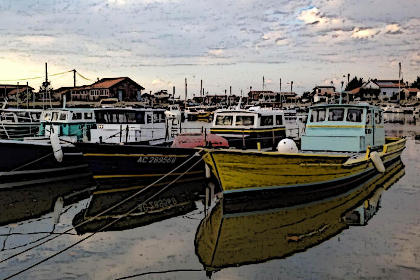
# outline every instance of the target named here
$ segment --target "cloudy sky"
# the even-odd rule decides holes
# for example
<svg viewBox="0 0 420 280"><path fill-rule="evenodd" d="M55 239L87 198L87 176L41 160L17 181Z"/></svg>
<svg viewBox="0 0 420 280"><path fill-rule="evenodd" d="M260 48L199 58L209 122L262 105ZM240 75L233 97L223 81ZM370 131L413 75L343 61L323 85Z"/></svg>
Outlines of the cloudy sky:
<svg viewBox="0 0 420 280"><path fill-rule="evenodd" d="M10 80L42 76L44 72L44 63L48 62L50 74L76 69L90 80L105 77L129 76L150 91L162 89L172 90L172 86L176 86L177 95L184 91L184 78L187 77L190 94L199 92L201 78L205 89L212 94L223 92L231 86L233 93L262 88L262 77L265 76L267 89L278 90L281 77L283 90L290 88L289 81L294 81L293 89L300 93L317 85L334 83L338 87L343 75L350 74L366 78L398 79L398 62L402 61L404 80L413 81L420 72L420 0L319 0L315 1L303 0L286 1L278 0L253 1L249 0L220 1L176 0L0 0L0 83L15 83ZM53 87L72 86L72 73L51 77ZM35 88L39 87L41 79L33 79L28 82ZM78 77L78 85L92 82Z"/></svg>

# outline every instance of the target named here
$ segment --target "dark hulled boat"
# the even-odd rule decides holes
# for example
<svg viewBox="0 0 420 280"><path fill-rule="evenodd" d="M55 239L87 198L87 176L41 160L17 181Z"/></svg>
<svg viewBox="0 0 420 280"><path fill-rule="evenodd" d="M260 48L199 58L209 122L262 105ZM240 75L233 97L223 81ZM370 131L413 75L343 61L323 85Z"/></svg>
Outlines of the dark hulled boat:
<svg viewBox="0 0 420 280"><path fill-rule="evenodd" d="M87 164L83 159L82 153L76 150L73 145L67 144L61 146L63 153L63 158L61 162L57 161L50 143L38 141L30 142L26 141L0 140L0 153L4 159L0 161L0 189L8 189L18 187L43 184L51 182L66 181L71 185L77 186L82 182L91 178L91 173L88 171Z"/></svg>
<svg viewBox="0 0 420 280"><path fill-rule="evenodd" d="M87 216L95 216L103 210L139 192L134 198L113 210L110 214L117 215L124 214L136 205L141 205L147 210L153 210L167 204L177 204L187 201L192 201L204 188L205 169L199 150L193 149L135 145L123 145L88 143L79 143L75 145L83 152L83 156L89 166L94 178L98 185L90 204ZM159 199L155 198L157 194Z"/></svg>

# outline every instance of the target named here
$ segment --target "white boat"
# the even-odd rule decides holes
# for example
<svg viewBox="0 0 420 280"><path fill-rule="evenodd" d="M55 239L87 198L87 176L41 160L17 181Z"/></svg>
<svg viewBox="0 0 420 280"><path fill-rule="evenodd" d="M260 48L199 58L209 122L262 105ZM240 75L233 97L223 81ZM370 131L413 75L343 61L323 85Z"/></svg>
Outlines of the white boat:
<svg viewBox="0 0 420 280"><path fill-rule="evenodd" d="M99 108L94 110L96 122L96 128L90 130L90 142L95 143L122 143L137 142L147 144L159 144L170 140L165 117L165 109L141 108Z"/></svg>
<svg viewBox="0 0 420 280"><path fill-rule="evenodd" d="M233 110L217 110L215 113L212 125L210 132L226 138L229 142L229 147L244 148L255 148L260 147L264 148L271 147L280 140L286 137L286 126L284 116L284 112L281 110L263 109L260 108L244 109L239 109Z"/></svg>
<svg viewBox="0 0 420 280"><path fill-rule="evenodd" d="M11 108L7 109L0 109L0 138L2 139L21 140L25 137L29 137L37 135L39 131L40 121L40 117L42 110L34 109L20 109Z"/></svg>
<svg viewBox="0 0 420 280"><path fill-rule="evenodd" d="M165 111L165 115L167 119L174 120L181 120L182 118L182 112L180 108L179 104L172 104L171 106L170 104L168 110Z"/></svg>
<svg viewBox="0 0 420 280"><path fill-rule="evenodd" d="M40 119L40 127L39 136L49 137L52 132L56 133L61 139L72 142L83 141L87 141L90 137L90 129L94 128L96 125L94 110L89 108L64 108L62 109L49 109L42 112Z"/></svg>

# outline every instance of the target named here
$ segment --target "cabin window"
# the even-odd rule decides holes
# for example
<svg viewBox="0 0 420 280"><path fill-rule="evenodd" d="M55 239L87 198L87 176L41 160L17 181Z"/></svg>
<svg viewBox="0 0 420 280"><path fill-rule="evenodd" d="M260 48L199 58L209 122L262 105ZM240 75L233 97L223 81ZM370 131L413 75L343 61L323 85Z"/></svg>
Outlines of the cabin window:
<svg viewBox="0 0 420 280"><path fill-rule="evenodd" d="M282 125L283 124L283 120L282 115L276 115L276 125Z"/></svg>
<svg viewBox="0 0 420 280"><path fill-rule="evenodd" d="M254 116L236 116L236 125L239 126L250 126L254 125Z"/></svg>
<svg viewBox="0 0 420 280"><path fill-rule="evenodd" d="M92 112L85 112L84 115L84 119L88 120L93 118L93 116Z"/></svg>
<svg viewBox="0 0 420 280"><path fill-rule="evenodd" d="M326 109L315 109L317 110L312 110L311 117L311 122L318 122L325 121L326 115Z"/></svg>
<svg viewBox="0 0 420 280"><path fill-rule="evenodd" d="M382 120L382 114L380 112L376 111L375 114L375 123L377 124L381 124Z"/></svg>
<svg viewBox="0 0 420 280"><path fill-rule="evenodd" d="M57 112L53 112L52 117L52 121L57 121L59 118L59 113Z"/></svg>
<svg viewBox="0 0 420 280"><path fill-rule="evenodd" d="M147 123L152 123L152 115L150 114L145 115L147 116Z"/></svg>
<svg viewBox="0 0 420 280"><path fill-rule="evenodd" d="M135 113L136 123L140 124L144 124L145 122L145 113L143 112L137 112Z"/></svg>
<svg viewBox="0 0 420 280"><path fill-rule="evenodd" d="M128 123L136 123L136 114L134 112L130 112L126 114L127 122Z"/></svg>
<svg viewBox="0 0 420 280"><path fill-rule="evenodd" d="M331 121L343 121L344 117L344 109L342 108L330 108L329 111L328 120Z"/></svg>
<svg viewBox="0 0 420 280"><path fill-rule="evenodd" d="M156 123L163 123L165 121L164 112L153 112L153 122Z"/></svg>
<svg viewBox="0 0 420 280"><path fill-rule="evenodd" d="M366 124L371 124L371 111L367 111L366 120Z"/></svg>
<svg viewBox="0 0 420 280"><path fill-rule="evenodd" d="M40 117L40 113L36 112L38 113L31 113L32 120L37 121L38 121Z"/></svg>
<svg viewBox="0 0 420 280"><path fill-rule="evenodd" d="M216 121L216 125L232 125L233 121L233 116L222 116L224 115L220 116L221 115L217 116Z"/></svg>
<svg viewBox="0 0 420 280"><path fill-rule="evenodd" d="M346 121L351 122L361 122L362 118L362 114L363 110L361 109L348 109L346 120Z"/></svg>
<svg viewBox="0 0 420 280"><path fill-rule="evenodd" d="M50 121L51 119L51 113L46 113L44 116L44 120L46 121Z"/></svg>
<svg viewBox="0 0 420 280"><path fill-rule="evenodd" d="M67 114L65 113L61 113L60 116L59 120L61 121L65 121L67 118Z"/></svg>
<svg viewBox="0 0 420 280"><path fill-rule="evenodd" d="M269 126L273 125L273 116L261 116L261 126Z"/></svg>
<svg viewBox="0 0 420 280"><path fill-rule="evenodd" d="M73 113L72 115L72 119L75 120L81 120L82 118L82 113L78 112L79 113Z"/></svg>

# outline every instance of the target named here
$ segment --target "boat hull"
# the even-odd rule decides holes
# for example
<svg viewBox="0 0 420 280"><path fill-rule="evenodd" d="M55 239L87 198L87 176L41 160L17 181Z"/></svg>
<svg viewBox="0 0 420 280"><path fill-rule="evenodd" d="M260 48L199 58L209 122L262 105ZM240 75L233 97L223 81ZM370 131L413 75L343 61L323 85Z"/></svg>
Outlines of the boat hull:
<svg viewBox="0 0 420 280"><path fill-rule="evenodd" d="M276 196L287 198L285 202L291 204L317 199L346 190L361 180L378 172L368 156L362 156L358 158L352 158L348 155L311 154L307 153L283 154L272 152L266 152L230 150L213 150L207 149L204 158L223 190L223 196L227 198L237 198L246 200L253 196L268 197ZM379 154L386 167L399 157L405 146L405 138L385 145Z"/></svg>
<svg viewBox="0 0 420 280"><path fill-rule="evenodd" d="M159 193L159 199L172 202L189 201L204 189L204 163L195 149L191 149L134 145L123 145L80 143L76 145L83 151L84 158L88 163L98 187L90 203L88 216L94 216L106 207L111 206L139 192L134 198L130 199L130 203L125 203L110 213L115 214L124 214L134 206L144 203L149 203L147 207L154 207L156 203L160 205L162 201L155 201L154 196ZM182 165L186 160L190 161ZM181 165L179 169L172 171Z"/></svg>
<svg viewBox="0 0 420 280"><path fill-rule="evenodd" d="M42 143L30 143L23 141L0 140L0 153L5 160L0 161L0 189L8 189L61 181L68 181L68 184L77 186L88 181L86 184L92 184L91 178L91 174L88 170L86 161L84 162L82 154L73 146L62 146L63 154L63 161L58 163L54 156L52 148L50 144Z"/></svg>

